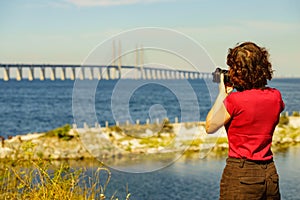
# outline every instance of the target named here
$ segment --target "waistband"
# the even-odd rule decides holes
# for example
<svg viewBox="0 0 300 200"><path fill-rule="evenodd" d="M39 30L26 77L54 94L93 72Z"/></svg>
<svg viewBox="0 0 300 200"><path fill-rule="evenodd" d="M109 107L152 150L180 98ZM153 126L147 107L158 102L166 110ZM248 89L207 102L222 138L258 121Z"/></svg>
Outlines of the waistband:
<svg viewBox="0 0 300 200"><path fill-rule="evenodd" d="M239 163L241 168L242 167L246 164L249 165L266 165L274 162L273 159L273 158L269 160L265 160L261 161L257 160L248 160L244 158L235 158L229 157L225 160L228 162Z"/></svg>

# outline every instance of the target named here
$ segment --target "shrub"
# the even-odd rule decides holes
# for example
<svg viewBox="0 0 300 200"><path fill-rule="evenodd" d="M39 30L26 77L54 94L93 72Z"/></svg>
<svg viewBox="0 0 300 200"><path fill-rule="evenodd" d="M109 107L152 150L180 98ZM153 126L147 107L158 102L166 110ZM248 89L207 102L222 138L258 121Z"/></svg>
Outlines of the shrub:
<svg viewBox="0 0 300 200"><path fill-rule="evenodd" d="M289 117L285 115L281 115L279 121L278 125L281 126L288 125L289 123Z"/></svg>
<svg viewBox="0 0 300 200"><path fill-rule="evenodd" d="M61 127L59 127L53 130L48 131L45 135L49 137L53 137L55 136L61 138L59 139L67 140L71 140L74 136L69 134L69 133L71 129L71 128L70 124L67 124Z"/></svg>
<svg viewBox="0 0 300 200"><path fill-rule="evenodd" d="M109 127L110 130L117 133L121 133L124 131L118 126L117 125Z"/></svg>
<svg viewBox="0 0 300 200"><path fill-rule="evenodd" d="M299 117L300 115L300 113L295 111L292 113L292 116Z"/></svg>

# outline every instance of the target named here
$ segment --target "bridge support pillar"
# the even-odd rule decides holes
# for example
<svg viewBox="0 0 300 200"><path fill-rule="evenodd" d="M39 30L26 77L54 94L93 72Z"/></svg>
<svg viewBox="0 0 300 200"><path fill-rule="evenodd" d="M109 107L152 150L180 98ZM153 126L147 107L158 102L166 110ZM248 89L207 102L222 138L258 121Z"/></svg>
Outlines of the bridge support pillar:
<svg viewBox="0 0 300 200"><path fill-rule="evenodd" d="M109 72L110 73L109 67L107 66L106 68L102 69L102 76L104 80L109 80L110 76Z"/></svg>
<svg viewBox="0 0 300 200"><path fill-rule="evenodd" d="M79 74L79 78L80 80L84 80L85 78L85 71L84 67L80 67Z"/></svg>
<svg viewBox="0 0 300 200"><path fill-rule="evenodd" d="M168 70L166 72L166 79L171 79L171 72L172 71Z"/></svg>
<svg viewBox="0 0 300 200"><path fill-rule="evenodd" d="M146 79L145 75L145 71L143 67L141 65L140 70L140 79Z"/></svg>
<svg viewBox="0 0 300 200"><path fill-rule="evenodd" d="M185 79L189 79L189 73L187 72L185 72Z"/></svg>
<svg viewBox="0 0 300 200"><path fill-rule="evenodd" d="M146 79L150 79L149 80L153 79L152 74L150 69L147 69L146 74Z"/></svg>
<svg viewBox="0 0 300 200"><path fill-rule="evenodd" d="M164 78L164 79L168 79L168 71L167 70L163 70Z"/></svg>
<svg viewBox="0 0 300 200"><path fill-rule="evenodd" d="M119 63L117 71L118 73L118 79L121 79L122 78L122 74L121 71L122 73L122 68L121 63Z"/></svg>
<svg viewBox="0 0 300 200"><path fill-rule="evenodd" d="M198 79L198 74L199 73L195 72L193 74L194 79Z"/></svg>
<svg viewBox="0 0 300 200"><path fill-rule="evenodd" d="M176 70L172 72L172 79L177 79L176 74L177 76L177 71Z"/></svg>
<svg viewBox="0 0 300 200"><path fill-rule="evenodd" d="M102 72L100 71L102 71L100 67L98 68L97 69L97 73L98 71L97 75L97 79L100 80L102 79Z"/></svg>
<svg viewBox="0 0 300 200"><path fill-rule="evenodd" d="M184 72L180 72L180 79L185 79Z"/></svg>
<svg viewBox="0 0 300 200"><path fill-rule="evenodd" d="M163 70L159 70L160 75L160 79L164 79L165 77L164 71Z"/></svg>
<svg viewBox="0 0 300 200"><path fill-rule="evenodd" d="M107 67L106 74L106 80L110 80L112 77L112 72L111 67Z"/></svg>
<svg viewBox="0 0 300 200"><path fill-rule="evenodd" d="M134 74L133 80L134 79L138 79L138 73L139 69L136 67L133 68Z"/></svg>
<svg viewBox="0 0 300 200"><path fill-rule="evenodd" d="M75 80L75 75L76 71L75 73L75 67L71 67L70 78L71 80Z"/></svg>
<svg viewBox="0 0 300 200"><path fill-rule="evenodd" d="M40 79L41 81L45 80L45 67L40 67Z"/></svg>
<svg viewBox="0 0 300 200"><path fill-rule="evenodd" d="M94 72L93 68L90 67L88 68L89 72L89 80L93 80L94 78Z"/></svg>
<svg viewBox="0 0 300 200"><path fill-rule="evenodd" d="M180 79L180 75L179 71L175 71L175 79Z"/></svg>
<svg viewBox="0 0 300 200"><path fill-rule="evenodd" d="M170 71L170 73L169 76L170 74L170 79L175 79L175 71Z"/></svg>
<svg viewBox="0 0 300 200"><path fill-rule="evenodd" d="M50 70L50 80L54 81L56 78L56 74L55 69L53 66Z"/></svg>
<svg viewBox="0 0 300 200"><path fill-rule="evenodd" d="M109 80L114 80L115 78L116 71L114 67L111 67L108 69L109 73Z"/></svg>
<svg viewBox="0 0 300 200"><path fill-rule="evenodd" d="M34 79L34 68L33 67L29 67L29 69L28 80L31 81Z"/></svg>
<svg viewBox="0 0 300 200"><path fill-rule="evenodd" d="M10 74L9 69L10 68L6 67L4 69L4 75L3 79L4 81L8 81L10 78Z"/></svg>
<svg viewBox="0 0 300 200"><path fill-rule="evenodd" d="M17 67L16 75L16 79L17 81L21 81L22 79L22 67Z"/></svg>
<svg viewBox="0 0 300 200"><path fill-rule="evenodd" d="M152 78L153 79L155 80L156 79L156 75L155 70L151 69L150 70Z"/></svg>
<svg viewBox="0 0 300 200"><path fill-rule="evenodd" d="M62 67L61 70L61 80L65 80L66 78L66 68Z"/></svg>
<svg viewBox="0 0 300 200"><path fill-rule="evenodd" d="M203 77L202 73L199 73L198 76L199 79L203 78Z"/></svg>
<svg viewBox="0 0 300 200"><path fill-rule="evenodd" d="M156 71L157 73L157 79L162 79L162 77L161 70L157 69Z"/></svg>
<svg viewBox="0 0 300 200"><path fill-rule="evenodd" d="M147 80L148 78L149 80L148 74L148 70L146 69L142 70L144 71L143 75L143 79Z"/></svg>
<svg viewBox="0 0 300 200"><path fill-rule="evenodd" d="M155 70L155 75L156 79L160 79L160 71L156 69Z"/></svg>

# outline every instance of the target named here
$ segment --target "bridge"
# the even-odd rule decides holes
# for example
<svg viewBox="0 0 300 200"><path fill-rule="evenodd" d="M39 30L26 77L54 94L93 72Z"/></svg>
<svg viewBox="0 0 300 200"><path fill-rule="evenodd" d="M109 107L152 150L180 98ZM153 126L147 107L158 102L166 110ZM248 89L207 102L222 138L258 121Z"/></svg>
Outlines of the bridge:
<svg viewBox="0 0 300 200"><path fill-rule="evenodd" d="M64 80L68 79L73 80L77 79L82 80L89 79L87 80L92 80L96 79L101 80L128 79L196 79L200 79L207 78L211 77L211 73L206 72L202 72L183 70L160 68L149 67L141 66L131 66L111 65L107 66L103 65L75 65L53 64L0 64L0 68L2 68L4 73L2 78L5 82L13 78L19 81L26 79L30 81L35 79L44 80L49 78L51 80L58 80L56 79ZM24 77L24 70L28 71L28 75ZM14 71L15 77L10 76ZM51 75L46 77L46 72Z"/></svg>

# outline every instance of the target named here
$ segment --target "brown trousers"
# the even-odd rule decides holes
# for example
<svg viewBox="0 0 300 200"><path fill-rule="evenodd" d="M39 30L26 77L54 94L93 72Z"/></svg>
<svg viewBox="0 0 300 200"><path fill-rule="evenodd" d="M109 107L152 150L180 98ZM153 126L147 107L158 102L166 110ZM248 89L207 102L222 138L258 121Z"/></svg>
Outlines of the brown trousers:
<svg viewBox="0 0 300 200"><path fill-rule="evenodd" d="M220 200L280 200L279 183L279 178L273 161L259 162L248 161L243 159L227 158L220 185Z"/></svg>

